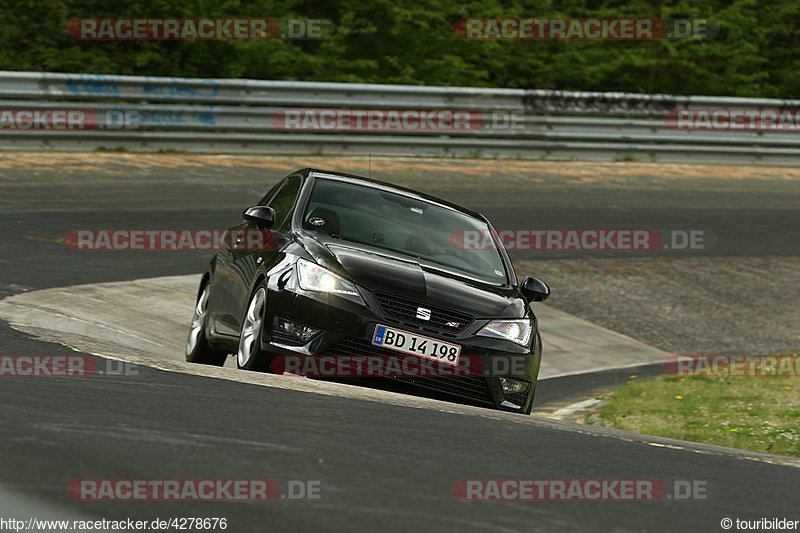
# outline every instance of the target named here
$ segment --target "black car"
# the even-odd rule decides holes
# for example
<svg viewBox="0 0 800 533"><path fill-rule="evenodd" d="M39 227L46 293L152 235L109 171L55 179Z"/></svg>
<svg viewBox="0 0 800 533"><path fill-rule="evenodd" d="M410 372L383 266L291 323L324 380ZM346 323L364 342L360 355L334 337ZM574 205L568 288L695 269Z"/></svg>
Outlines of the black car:
<svg viewBox="0 0 800 533"><path fill-rule="evenodd" d="M537 321L528 303L545 300L551 291L544 282L528 276L519 283L507 254L489 221L483 216L447 202L397 186L357 176L305 168L281 180L257 204L243 211L243 223L228 230L232 245L214 254L200 283L197 302L186 351L186 361L222 366L228 353L236 352L238 368L253 370L275 369L274 360L281 357L367 356L398 357L435 361L438 367L452 367L458 360L478 362L479 371L459 375L431 372L396 376L392 378L476 404L530 414L541 360L541 342ZM488 236L492 245L476 251L453 245L453 236L467 229ZM259 246L249 246L246 236L255 231L270 234Z"/></svg>

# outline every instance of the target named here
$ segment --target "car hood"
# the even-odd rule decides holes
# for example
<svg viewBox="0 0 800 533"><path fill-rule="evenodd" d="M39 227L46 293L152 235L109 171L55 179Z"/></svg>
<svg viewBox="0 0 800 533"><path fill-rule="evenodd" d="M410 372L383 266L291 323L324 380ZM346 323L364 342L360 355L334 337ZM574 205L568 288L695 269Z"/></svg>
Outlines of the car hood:
<svg viewBox="0 0 800 533"><path fill-rule="evenodd" d="M518 318L525 315L526 305L517 288L506 286L492 286L447 272L434 271L432 267L421 264L410 257L368 246L335 239L307 236L306 248L318 264L341 273L350 280L372 292L389 293L429 304L467 313L477 318L506 317Z"/></svg>

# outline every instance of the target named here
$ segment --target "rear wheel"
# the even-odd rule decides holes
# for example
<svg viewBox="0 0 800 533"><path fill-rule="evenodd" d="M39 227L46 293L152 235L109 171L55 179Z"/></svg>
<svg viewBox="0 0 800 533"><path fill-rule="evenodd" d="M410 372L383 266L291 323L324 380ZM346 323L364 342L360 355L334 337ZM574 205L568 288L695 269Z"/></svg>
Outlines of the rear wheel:
<svg viewBox="0 0 800 533"><path fill-rule="evenodd" d="M262 283L252 294L243 320L237 355L237 365L239 369L263 371L267 368L272 356L261 349L261 337L266 309L267 293L265 285Z"/></svg>
<svg viewBox="0 0 800 533"><path fill-rule="evenodd" d="M208 301L210 294L210 285L206 284L201 292L196 304L186 348L186 360L193 363L206 364L218 366L223 366L228 354L213 349L209 344L206 337L207 317Z"/></svg>

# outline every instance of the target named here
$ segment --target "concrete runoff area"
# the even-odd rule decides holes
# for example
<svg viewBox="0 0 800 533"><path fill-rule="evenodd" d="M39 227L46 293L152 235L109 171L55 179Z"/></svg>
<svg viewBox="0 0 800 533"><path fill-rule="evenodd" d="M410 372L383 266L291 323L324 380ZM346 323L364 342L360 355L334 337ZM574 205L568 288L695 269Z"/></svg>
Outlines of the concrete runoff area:
<svg viewBox="0 0 800 533"><path fill-rule="evenodd" d="M95 353L99 350L135 362L141 362L143 357L168 362L184 360L184 348L200 276L188 275L46 289L19 294L0 301L0 317L16 329L70 346L77 350ZM541 379L653 363L663 363L669 354L618 333L599 327L577 317L542 304L533 304L542 329L544 357L540 374ZM236 368L232 356L224 365Z"/></svg>

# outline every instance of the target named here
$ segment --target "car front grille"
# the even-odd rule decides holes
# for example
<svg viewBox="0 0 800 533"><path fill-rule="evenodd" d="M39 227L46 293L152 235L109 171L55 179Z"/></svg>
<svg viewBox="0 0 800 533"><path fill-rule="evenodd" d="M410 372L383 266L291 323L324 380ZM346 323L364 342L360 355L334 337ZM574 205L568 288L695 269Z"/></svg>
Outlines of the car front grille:
<svg viewBox="0 0 800 533"><path fill-rule="evenodd" d="M494 407L495 403L485 377L479 376L449 377L423 376L411 376L407 377L390 378L399 382L406 383L441 393L452 395L477 403ZM393 357L404 356L398 352L372 345L369 341L357 339L343 339L323 351L325 355L372 355L384 357Z"/></svg>
<svg viewBox="0 0 800 533"><path fill-rule="evenodd" d="M368 355L385 356L396 355L399 353L373 345L368 341L352 339L343 339L323 351L325 355Z"/></svg>
<svg viewBox="0 0 800 533"><path fill-rule="evenodd" d="M428 304L385 293L376 293L375 296L385 316L400 322L405 326L420 330L451 337L462 331L471 324L474 318L467 314L436 306L432 306ZM430 320L417 317L419 308L430 311Z"/></svg>

